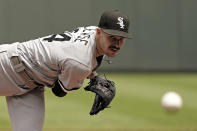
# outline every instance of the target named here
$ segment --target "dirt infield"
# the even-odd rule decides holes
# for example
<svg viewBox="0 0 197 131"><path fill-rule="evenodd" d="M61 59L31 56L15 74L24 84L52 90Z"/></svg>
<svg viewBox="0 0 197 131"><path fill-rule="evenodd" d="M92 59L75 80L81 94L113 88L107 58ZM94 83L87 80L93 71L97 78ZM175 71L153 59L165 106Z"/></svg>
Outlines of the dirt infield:
<svg viewBox="0 0 197 131"><path fill-rule="evenodd" d="M119 130L110 130L104 129L106 130L100 129L95 130L97 129L45 129L42 131L165 131L163 130L127 130L123 129ZM11 130L5 129L0 129L0 131L13 131L10 129ZM183 131L187 131L185 130L180 130ZM195 131L193 130L188 130L191 131ZM175 131L174 129L173 131ZM178 131L177 129L176 131Z"/></svg>
<svg viewBox="0 0 197 131"><path fill-rule="evenodd" d="M197 131L197 129L191 130L193 129L185 129L181 130L183 129L179 130L160 130L156 129L152 130L142 129L45 129L42 131ZM11 130L5 129L0 129L0 131L13 131L10 129Z"/></svg>
<svg viewBox="0 0 197 131"><path fill-rule="evenodd" d="M143 129L143 130L129 129L130 130L126 129L128 130L123 129L115 130L110 130L104 129L106 130L100 129L95 130L97 129L85 129L87 130L83 129L55 129L51 130L53 129L47 129L49 130L46 129L42 131L197 131L197 130L189 130L191 129L187 130L189 129L181 130L159 130L155 129L153 130L149 130ZM6 131L10 131L12 130L8 130Z"/></svg>

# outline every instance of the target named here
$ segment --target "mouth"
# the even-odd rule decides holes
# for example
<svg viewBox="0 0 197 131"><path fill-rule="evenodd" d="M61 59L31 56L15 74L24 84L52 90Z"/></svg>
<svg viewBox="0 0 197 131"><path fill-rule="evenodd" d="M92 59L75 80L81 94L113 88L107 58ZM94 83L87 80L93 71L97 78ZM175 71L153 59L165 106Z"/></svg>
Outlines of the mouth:
<svg viewBox="0 0 197 131"><path fill-rule="evenodd" d="M112 52L116 52L121 49L115 46L110 46L109 48Z"/></svg>

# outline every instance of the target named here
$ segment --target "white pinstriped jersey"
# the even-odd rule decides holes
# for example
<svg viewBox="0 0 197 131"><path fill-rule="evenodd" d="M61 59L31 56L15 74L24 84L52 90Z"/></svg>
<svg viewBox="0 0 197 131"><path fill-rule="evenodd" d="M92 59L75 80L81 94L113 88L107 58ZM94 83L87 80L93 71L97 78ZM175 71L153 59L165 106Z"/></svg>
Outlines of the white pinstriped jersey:
<svg viewBox="0 0 197 131"><path fill-rule="evenodd" d="M80 27L71 32L67 32L67 31L62 34L57 34L51 35L33 40L21 43L20 42L17 46L19 56L26 66L28 70L28 72L35 81L48 86L51 87L57 78L62 86L64 91L69 91L76 87L78 88L81 87L84 80L92 71L97 65L96 54L96 49L95 36L97 27L93 26L88 27Z"/></svg>

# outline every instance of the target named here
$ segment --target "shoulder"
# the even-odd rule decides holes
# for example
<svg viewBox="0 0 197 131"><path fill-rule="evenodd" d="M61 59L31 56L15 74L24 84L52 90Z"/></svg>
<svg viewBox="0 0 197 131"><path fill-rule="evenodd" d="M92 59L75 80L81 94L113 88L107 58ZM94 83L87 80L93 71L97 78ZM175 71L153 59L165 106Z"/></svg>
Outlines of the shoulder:
<svg viewBox="0 0 197 131"><path fill-rule="evenodd" d="M98 27L93 26L89 26L87 27L81 27L74 31L76 33L72 33L73 37L72 38L73 43L71 47L73 47L72 51L73 49L74 51L73 58L79 61L84 64L92 67L92 64L96 53L95 52L96 48L95 37L96 28Z"/></svg>

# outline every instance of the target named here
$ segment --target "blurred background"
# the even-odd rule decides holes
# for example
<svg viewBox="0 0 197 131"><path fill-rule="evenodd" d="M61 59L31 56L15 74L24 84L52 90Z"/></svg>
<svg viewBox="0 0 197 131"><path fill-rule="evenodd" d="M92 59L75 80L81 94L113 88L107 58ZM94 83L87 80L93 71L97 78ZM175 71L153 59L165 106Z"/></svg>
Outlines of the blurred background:
<svg viewBox="0 0 197 131"><path fill-rule="evenodd" d="M106 10L117 9L123 12L129 16L131 22L129 32L133 35L133 39L127 39L126 44L120 52L117 57L112 59L112 64L103 63L99 71L104 72L109 72L108 77L114 80L118 83L119 89L116 100L113 102L114 108L108 110L102 114L93 118L88 116L88 112L92 102L93 96L83 91L77 91L69 96L60 100L53 96L49 90L46 91L46 107L47 105L45 129L66 128L72 129L76 127L84 129L125 129L143 129L147 130L156 129L185 129L193 130L197 129L197 118L196 114L197 104L194 102L197 97L195 93L197 84L196 83L197 59L196 61L197 51L197 41L196 37L197 31L197 21L196 8L197 0L14 0L0 0L0 44L17 42L21 42L55 33L60 33L66 31L71 31L80 26L98 25L101 14ZM160 98L162 94L169 90L174 90L179 92L184 98L185 107L180 115L170 116L165 114L160 108ZM0 112L0 128L5 129L11 129L6 111L6 105L3 101ZM54 110L58 110L58 114L53 114ZM161 72L159 74L152 72ZM69 104L62 104L67 102ZM67 112L75 111L71 113Z"/></svg>
<svg viewBox="0 0 197 131"><path fill-rule="evenodd" d="M197 41L196 37L197 31L196 0L80 0L33 0L19 0L15 1L9 0L0 0L0 43L11 43L17 41L21 42L54 33L60 33L67 30L71 31L75 28L82 26L97 25L101 15L105 10L118 9L128 15L131 21L130 30L134 38L127 41L124 47L117 57L113 60L113 64L109 65L103 65L103 70L111 70L115 71L119 70L142 71L197 71L197 62L196 58L197 54Z"/></svg>

